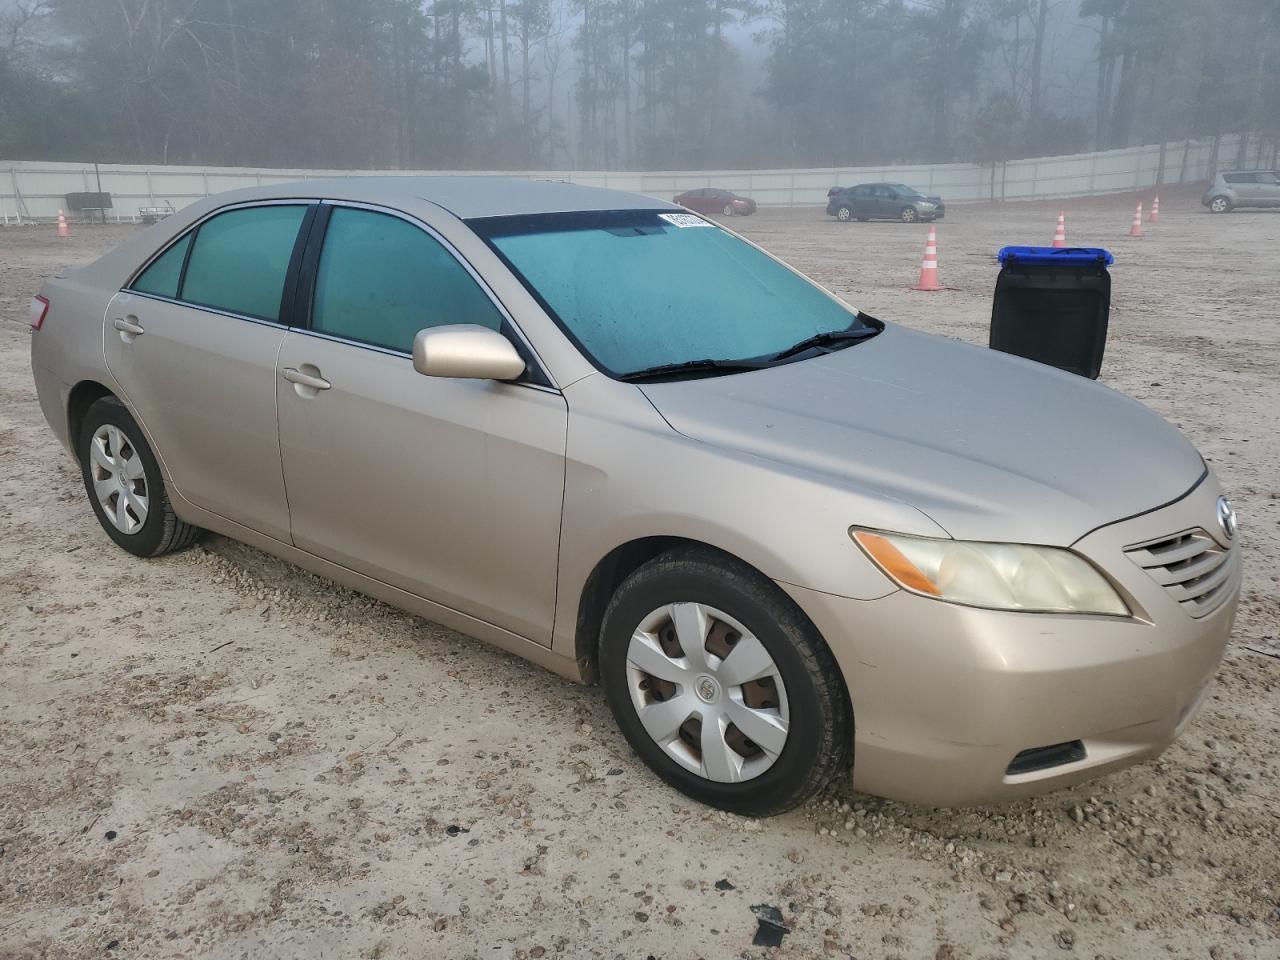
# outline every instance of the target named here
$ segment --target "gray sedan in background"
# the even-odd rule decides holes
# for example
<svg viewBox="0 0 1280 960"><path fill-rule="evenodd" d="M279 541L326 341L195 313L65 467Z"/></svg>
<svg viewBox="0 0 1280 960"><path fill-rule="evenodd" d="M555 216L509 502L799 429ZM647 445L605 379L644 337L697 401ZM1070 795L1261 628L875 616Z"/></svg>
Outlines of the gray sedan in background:
<svg viewBox="0 0 1280 960"><path fill-rule="evenodd" d="M81 466L88 502L110 539L136 557L157 557L214 530L604 690L626 740L659 777L700 801L744 814L772 814L800 803L851 767L855 788L937 806L1007 799L1075 782L1157 755L1179 734L1205 696L1232 626L1240 580L1234 515L1207 465L1180 433L1140 404L1097 384L1027 361L885 323L854 310L749 242L693 213L646 197L566 185L474 177L325 180L255 188L208 198L176 213L95 262L50 279L32 305L32 363L40 403L51 428Z"/></svg>

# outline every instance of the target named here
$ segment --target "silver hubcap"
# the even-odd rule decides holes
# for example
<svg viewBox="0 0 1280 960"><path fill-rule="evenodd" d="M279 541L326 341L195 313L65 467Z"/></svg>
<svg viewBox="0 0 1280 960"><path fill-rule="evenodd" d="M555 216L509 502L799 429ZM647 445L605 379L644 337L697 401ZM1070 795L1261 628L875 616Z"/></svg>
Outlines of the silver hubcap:
<svg viewBox="0 0 1280 960"><path fill-rule="evenodd" d="M749 780L767 771L784 751L789 729L789 711L786 693L779 670L763 644L731 616L699 603L674 603L653 611L642 620L630 640L627 657L627 677L632 703L646 732L665 752L684 767L712 781L729 783Z"/></svg>
<svg viewBox="0 0 1280 960"><path fill-rule="evenodd" d="M1212 208L1217 212L1223 212L1227 207L1227 202L1220 198L1213 201Z"/></svg>
<svg viewBox="0 0 1280 960"><path fill-rule="evenodd" d="M94 432L90 446L90 471L95 494L104 513L116 529L126 534L136 534L146 522L149 506L148 489L140 456L123 431L114 425L104 424Z"/></svg>
<svg viewBox="0 0 1280 960"><path fill-rule="evenodd" d="M851 216L851 212L846 208L840 208L837 212L837 219L841 221L848 221Z"/></svg>
<svg viewBox="0 0 1280 960"><path fill-rule="evenodd" d="M902 213L902 220L905 222L912 222L916 220L916 211L912 208L906 208Z"/></svg>

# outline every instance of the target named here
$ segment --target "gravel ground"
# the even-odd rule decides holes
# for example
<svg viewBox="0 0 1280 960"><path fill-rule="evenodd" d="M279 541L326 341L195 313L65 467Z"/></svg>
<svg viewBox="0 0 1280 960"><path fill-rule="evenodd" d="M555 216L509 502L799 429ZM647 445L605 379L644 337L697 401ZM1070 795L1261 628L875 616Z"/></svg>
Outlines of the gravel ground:
<svg viewBox="0 0 1280 960"><path fill-rule="evenodd" d="M58 241L50 227L0 230L0 863L0 957L659 957L1049 958L1268 958L1280 956L1280 658L1280 479L1280 295L1275 266L1280 212L1209 217L1190 194L1164 196L1163 221L1142 242L1125 240L1133 197L1068 203L1068 240L1116 250L1113 332L1102 378L1178 423L1214 464L1241 513L1246 587L1236 634L1206 710L1164 758L1097 782L1005 808L933 811L876 800L839 783L807 808L765 822L732 817L686 802L647 773L628 751L599 694L219 537L162 561L137 561L112 546L89 511L75 466L61 454L38 411L27 363L26 303L44 275L116 244L131 227L77 228L75 239ZM915 327L984 343L998 245L1051 239L1057 205L957 206L940 228L942 294L912 293L926 228L896 224L834 224L815 210L769 211L733 224L871 313ZM776 907L787 930L778 948L751 946L759 907Z"/></svg>

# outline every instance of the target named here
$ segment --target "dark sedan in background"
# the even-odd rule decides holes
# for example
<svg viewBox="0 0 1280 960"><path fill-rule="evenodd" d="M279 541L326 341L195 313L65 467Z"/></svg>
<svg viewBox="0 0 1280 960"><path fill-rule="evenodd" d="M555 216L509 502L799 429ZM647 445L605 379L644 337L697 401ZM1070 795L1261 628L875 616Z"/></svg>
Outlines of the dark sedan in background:
<svg viewBox="0 0 1280 960"><path fill-rule="evenodd" d="M700 188L687 191L674 197L674 202L697 212L729 216L754 214L758 208L755 201L726 190L715 188Z"/></svg>
<svg viewBox="0 0 1280 960"><path fill-rule="evenodd" d="M843 222L851 220L893 219L908 223L941 220L945 214L945 206L940 196L926 195L904 184L886 183L871 183L848 187L833 187L828 193L827 214Z"/></svg>

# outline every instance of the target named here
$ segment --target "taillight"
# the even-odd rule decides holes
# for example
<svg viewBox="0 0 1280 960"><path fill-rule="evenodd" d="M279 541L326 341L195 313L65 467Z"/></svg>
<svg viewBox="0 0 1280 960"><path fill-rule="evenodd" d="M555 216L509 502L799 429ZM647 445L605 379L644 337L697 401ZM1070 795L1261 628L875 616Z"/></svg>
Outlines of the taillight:
<svg viewBox="0 0 1280 960"><path fill-rule="evenodd" d="M42 296L38 295L33 297L30 306L29 321L33 331L39 331L41 328L49 310L50 305L49 300Z"/></svg>

